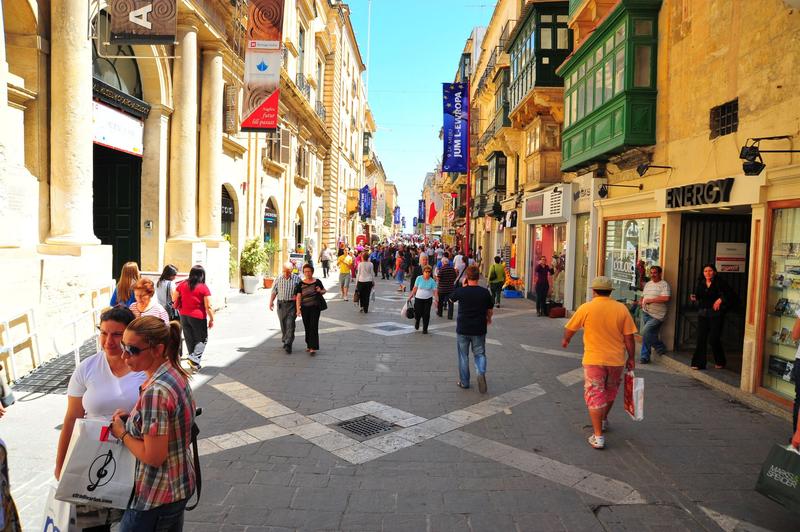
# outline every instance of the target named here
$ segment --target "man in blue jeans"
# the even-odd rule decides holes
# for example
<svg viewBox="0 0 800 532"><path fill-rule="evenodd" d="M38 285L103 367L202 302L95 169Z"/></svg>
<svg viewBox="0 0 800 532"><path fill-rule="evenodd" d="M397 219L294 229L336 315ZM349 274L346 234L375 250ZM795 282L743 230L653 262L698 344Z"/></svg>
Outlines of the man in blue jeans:
<svg viewBox="0 0 800 532"><path fill-rule="evenodd" d="M464 286L457 287L449 298L454 302L459 302L456 327L459 368L459 377L458 386L465 389L470 387L469 352L471 345L475 362L478 386L480 393L486 393L487 387L485 375L486 369L485 345L487 326L491 323L494 303L490 291L478 285L480 271L477 266L473 265L466 268L466 278Z"/></svg>
<svg viewBox="0 0 800 532"><path fill-rule="evenodd" d="M642 345L640 357L640 363L645 364L650 363L651 351L653 347L660 356L666 352L666 346L659 338L659 330L666 316L668 309L668 304L671 298L671 290L669 285L662 277L662 268L658 266L650 266L650 279L643 288L643 296L641 302L643 322L640 333L642 337Z"/></svg>

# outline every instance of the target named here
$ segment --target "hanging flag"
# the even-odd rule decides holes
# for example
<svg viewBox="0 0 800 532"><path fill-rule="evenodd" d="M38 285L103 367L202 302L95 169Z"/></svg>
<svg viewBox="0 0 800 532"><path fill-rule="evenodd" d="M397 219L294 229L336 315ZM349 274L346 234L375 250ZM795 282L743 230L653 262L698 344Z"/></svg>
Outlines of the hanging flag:
<svg viewBox="0 0 800 532"><path fill-rule="evenodd" d="M401 207L397 206L394 208L393 219L393 223L396 224L400 224L401 221L400 216L400 208Z"/></svg>
<svg viewBox="0 0 800 532"><path fill-rule="evenodd" d="M404 229L406 226L406 219L407 218L403 217L401 219L401 224Z"/></svg>
<svg viewBox="0 0 800 532"><path fill-rule="evenodd" d="M444 102L443 106L444 114L443 141L444 140L442 172L467 172L467 165L469 145L469 96L466 83L443 83Z"/></svg>
<svg viewBox="0 0 800 532"><path fill-rule="evenodd" d="M377 194L378 190L376 186L374 187L372 187L370 192L373 199L377 199Z"/></svg>
<svg viewBox="0 0 800 532"><path fill-rule="evenodd" d="M418 221L418 217L413 217L413 227L415 227L417 226L419 222Z"/></svg>
<svg viewBox="0 0 800 532"><path fill-rule="evenodd" d="M428 223L432 223L435 218L437 214L436 206L434 201L432 201L430 205L428 221Z"/></svg>
<svg viewBox="0 0 800 532"><path fill-rule="evenodd" d="M279 87L281 66L283 55L281 48L284 4L284 0L250 0L248 7L244 76L243 121L241 127L242 131L259 131L278 128Z"/></svg>
<svg viewBox="0 0 800 532"><path fill-rule="evenodd" d="M369 208L371 207L371 196L370 192L369 187L366 185L359 190L359 215L363 218L368 217L370 212Z"/></svg>
<svg viewBox="0 0 800 532"><path fill-rule="evenodd" d="M425 215L426 207L426 203L424 199L420 199L422 200L419 200L418 213L417 219L420 224L424 224L426 220Z"/></svg>

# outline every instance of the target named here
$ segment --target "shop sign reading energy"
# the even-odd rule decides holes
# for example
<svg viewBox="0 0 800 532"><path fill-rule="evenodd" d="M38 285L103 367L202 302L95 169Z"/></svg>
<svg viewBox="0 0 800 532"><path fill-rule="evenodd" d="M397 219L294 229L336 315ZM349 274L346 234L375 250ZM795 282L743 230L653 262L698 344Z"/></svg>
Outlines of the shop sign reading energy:
<svg viewBox="0 0 800 532"><path fill-rule="evenodd" d="M706 205L712 205L724 202L729 202L734 182L734 178L727 178L723 179L712 180L706 183L692 184L666 189L666 208L696 207Z"/></svg>

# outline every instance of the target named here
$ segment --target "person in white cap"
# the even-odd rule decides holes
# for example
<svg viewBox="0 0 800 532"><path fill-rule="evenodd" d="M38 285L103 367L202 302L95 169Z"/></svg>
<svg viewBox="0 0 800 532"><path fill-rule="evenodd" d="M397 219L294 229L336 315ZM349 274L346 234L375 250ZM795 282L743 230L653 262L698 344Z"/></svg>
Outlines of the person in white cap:
<svg viewBox="0 0 800 532"><path fill-rule="evenodd" d="M608 415L615 400L625 367L631 372L635 367L635 345L634 334L638 331L629 312L625 305L609 298L614 286L608 277L601 276L594 279L591 285L594 294L592 300L580 306L566 325L561 347L566 348L574 335L579 329L584 328L584 353L582 361L584 372L584 396L592 424L593 433L588 440L590 445L596 449L603 449L605 445L604 433L608 426Z"/></svg>

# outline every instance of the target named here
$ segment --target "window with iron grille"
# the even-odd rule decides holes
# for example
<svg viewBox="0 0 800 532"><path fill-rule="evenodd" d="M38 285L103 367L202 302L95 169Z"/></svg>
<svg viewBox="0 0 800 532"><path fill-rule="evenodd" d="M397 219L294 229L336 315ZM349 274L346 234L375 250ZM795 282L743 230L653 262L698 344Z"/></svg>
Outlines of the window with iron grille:
<svg viewBox="0 0 800 532"><path fill-rule="evenodd" d="M710 138L714 138L732 133L738 131L738 98L719 106L713 107L710 112Z"/></svg>

